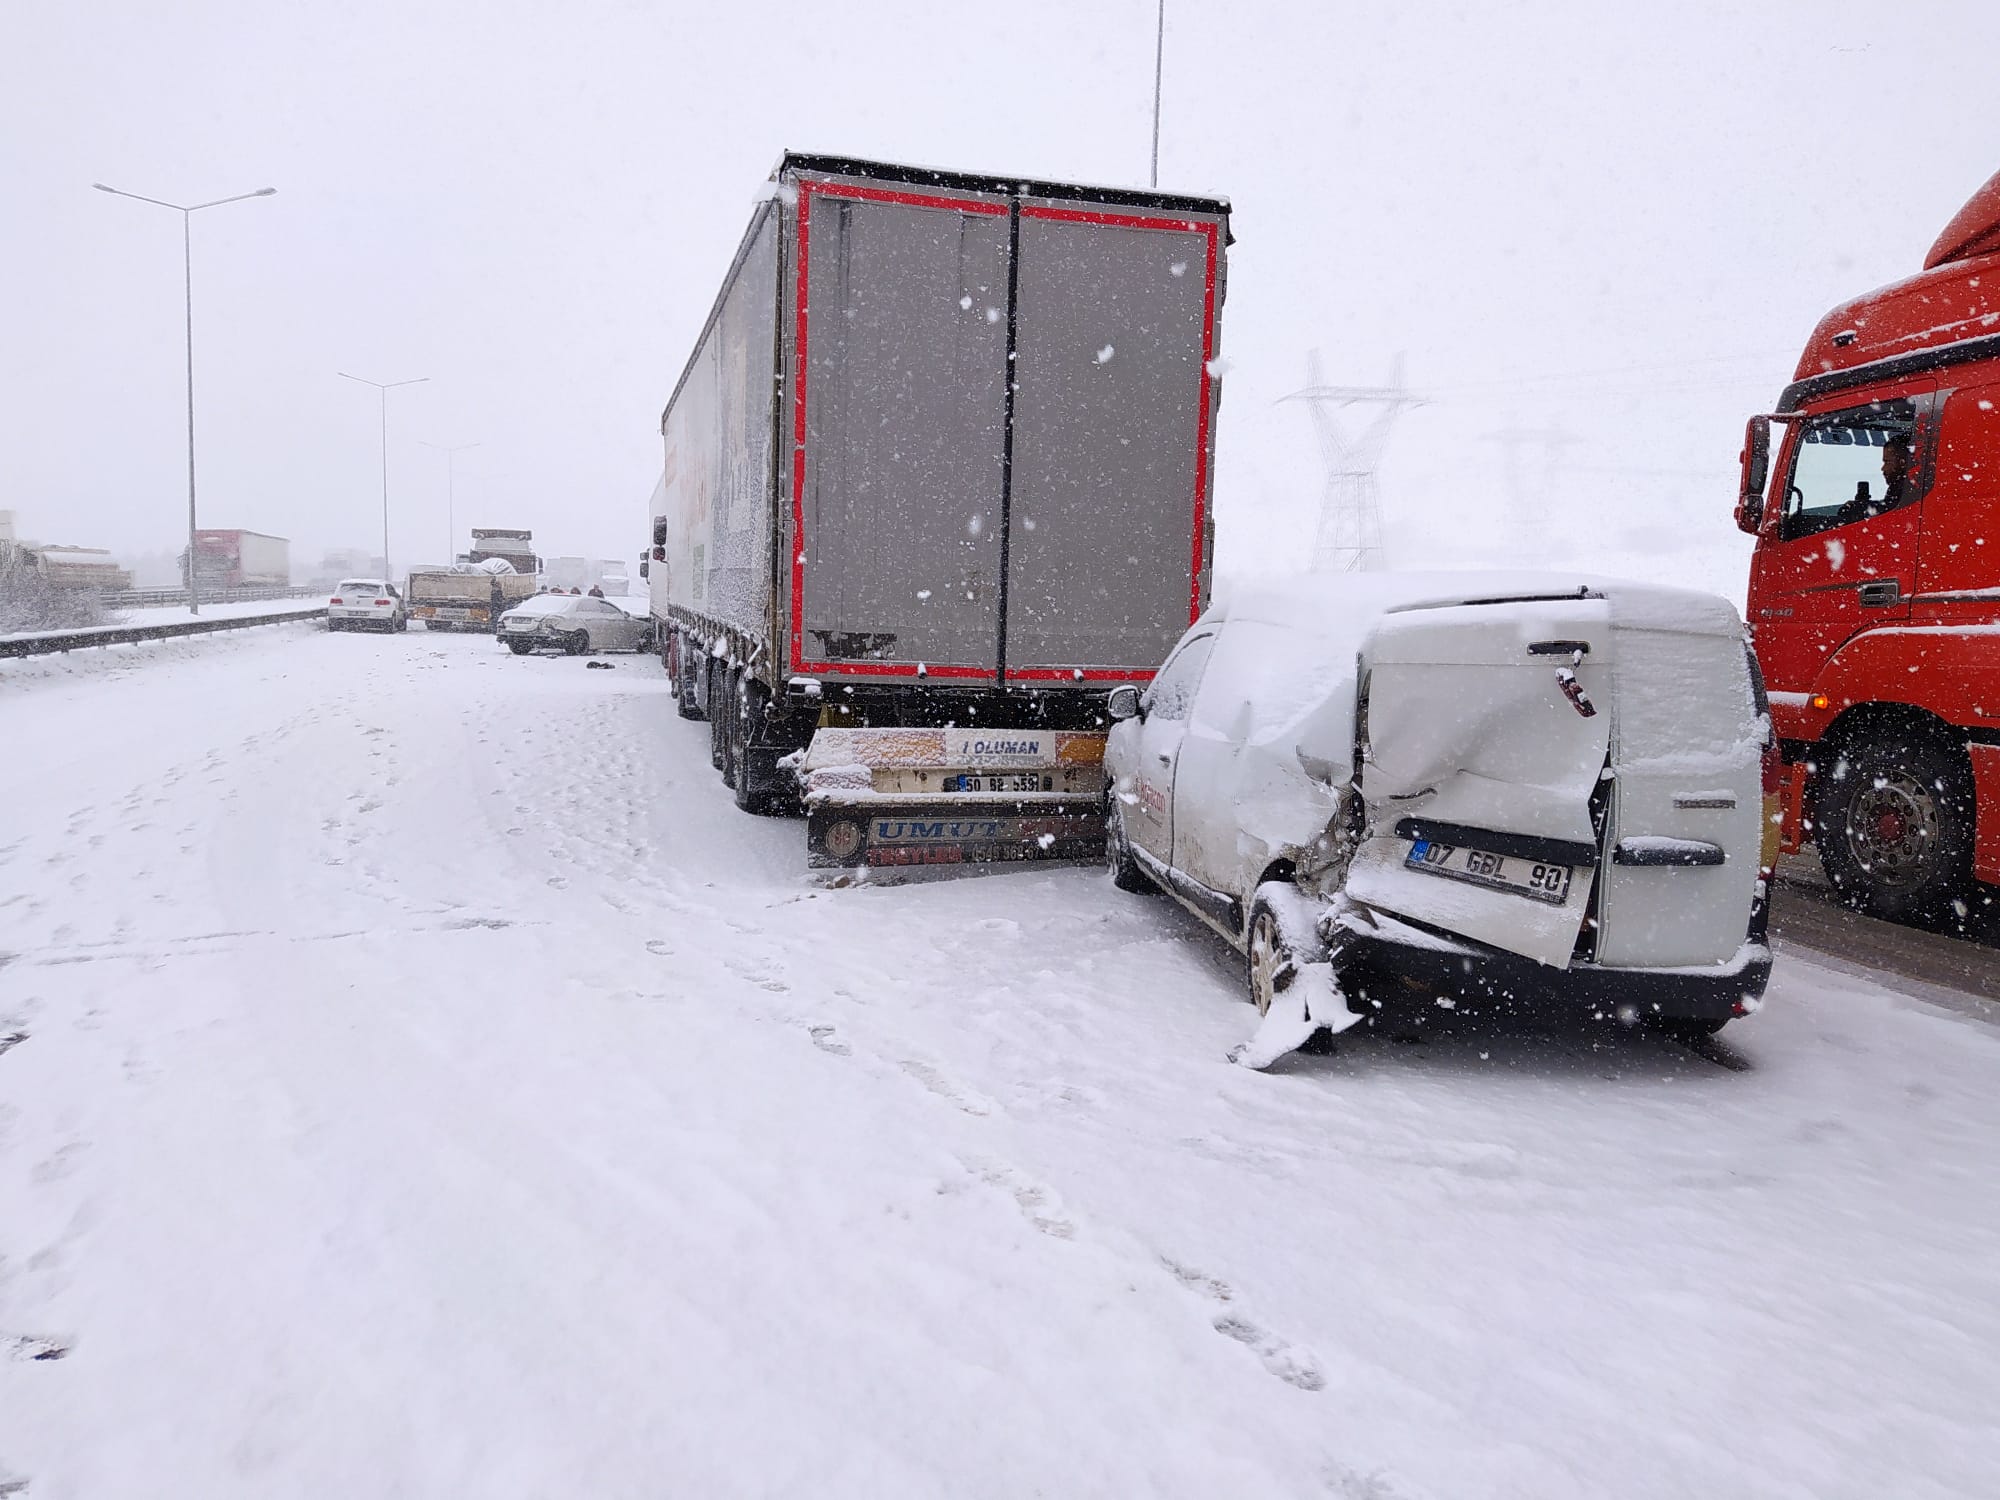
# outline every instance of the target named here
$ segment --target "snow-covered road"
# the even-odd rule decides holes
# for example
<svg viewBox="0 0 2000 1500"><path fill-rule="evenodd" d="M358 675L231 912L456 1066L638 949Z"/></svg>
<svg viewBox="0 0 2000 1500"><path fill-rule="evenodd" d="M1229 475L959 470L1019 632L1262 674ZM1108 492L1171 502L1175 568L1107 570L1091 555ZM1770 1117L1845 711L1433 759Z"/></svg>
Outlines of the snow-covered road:
<svg viewBox="0 0 2000 1500"><path fill-rule="evenodd" d="M1365 1037L1259 1076L1222 1061L1251 1028L1232 962L1193 924L1082 869L831 890L802 869L800 825L736 813L650 659L513 658L485 637L355 637L290 627L0 668L0 1493L55 1497L991 1496L1700 1497L1985 1497L2000 1488L1999 1032L1793 960L1780 966L1765 1012L1726 1034L1740 1072L1639 1034L1531 1035L1476 1029L1413 1047Z"/></svg>

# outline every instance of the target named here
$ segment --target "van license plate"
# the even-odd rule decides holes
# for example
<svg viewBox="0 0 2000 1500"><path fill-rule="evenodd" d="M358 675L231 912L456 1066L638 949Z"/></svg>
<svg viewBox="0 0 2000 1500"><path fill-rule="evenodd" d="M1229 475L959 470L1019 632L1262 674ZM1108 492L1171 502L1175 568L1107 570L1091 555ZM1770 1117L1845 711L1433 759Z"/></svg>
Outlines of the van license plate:
<svg viewBox="0 0 2000 1500"><path fill-rule="evenodd" d="M1417 840L1406 857L1407 867L1428 873L1516 893L1540 901L1559 905L1567 902L1574 867L1507 856L1460 846L1449 846L1429 840Z"/></svg>

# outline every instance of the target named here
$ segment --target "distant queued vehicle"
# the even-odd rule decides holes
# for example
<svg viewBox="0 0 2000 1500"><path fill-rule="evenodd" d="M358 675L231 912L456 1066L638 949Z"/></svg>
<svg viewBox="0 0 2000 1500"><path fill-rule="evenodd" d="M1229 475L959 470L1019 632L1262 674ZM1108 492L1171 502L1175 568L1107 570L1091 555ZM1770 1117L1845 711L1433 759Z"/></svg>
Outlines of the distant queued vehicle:
<svg viewBox="0 0 2000 1500"><path fill-rule="evenodd" d="M1763 897L1776 842L1765 795L1774 754L1764 694L1735 609L1714 595L1567 575L1321 576L1242 588L1195 623L1145 690L1123 685L1110 692L1108 847L1118 886L1166 891L1241 952L1251 997L1262 1012L1312 965L1311 1016L1334 1030L1388 1010L1402 1019L1468 1004L1642 1021L1683 1036L1703 1036L1756 1008L1771 969Z"/></svg>
<svg viewBox="0 0 2000 1500"><path fill-rule="evenodd" d="M387 581L376 579L350 579L341 582L330 599L328 607L328 631L377 629L387 632L404 631L408 624L408 610L401 593Z"/></svg>
<svg viewBox="0 0 2000 1500"><path fill-rule="evenodd" d="M649 620L636 617L604 599L580 595L551 593L535 596L510 609L501 617L499 636L515 654L524 655L537 650L560 650L573 656L595 651L637 651L651 648L653 628Z"/></svg>

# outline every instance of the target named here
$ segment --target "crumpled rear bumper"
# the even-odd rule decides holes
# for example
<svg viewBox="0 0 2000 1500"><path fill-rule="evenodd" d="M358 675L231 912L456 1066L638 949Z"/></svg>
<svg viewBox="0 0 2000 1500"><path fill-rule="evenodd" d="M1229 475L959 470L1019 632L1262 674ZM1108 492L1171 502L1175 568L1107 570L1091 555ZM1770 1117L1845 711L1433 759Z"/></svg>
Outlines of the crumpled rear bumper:
<svg viewBox="0 0 2000 1500"><path fill-rule="evenodd" d="M1431 932L1359 907L1330 913L1322 931L1333 950L1338 979L1351 1008L1360 1012L1434 1006L1441 996L1459 1009L1546 1019L1649 1019L1726 1020L1755 1011L1770 977L1773 956L1765 943L1747 939L1731 959L1714 967L1610 968L1575 960L1561 970L1485 944Z"/></svg>

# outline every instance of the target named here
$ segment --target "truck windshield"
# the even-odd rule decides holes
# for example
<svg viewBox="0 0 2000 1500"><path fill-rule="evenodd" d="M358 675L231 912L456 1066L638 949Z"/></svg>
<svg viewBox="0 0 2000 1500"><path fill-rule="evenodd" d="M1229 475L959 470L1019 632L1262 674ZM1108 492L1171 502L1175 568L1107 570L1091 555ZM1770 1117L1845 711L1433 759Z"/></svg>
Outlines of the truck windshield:
<svg viewBox="0 0 2000 1500"><path fill-rule="evenodd" d="M1914 499L1915 481L1911 459L1915 426L1912 403L1898 399L1814 418L1799 435L1787 481L1783 530L1788 540L1879 515Z"/></svg>

